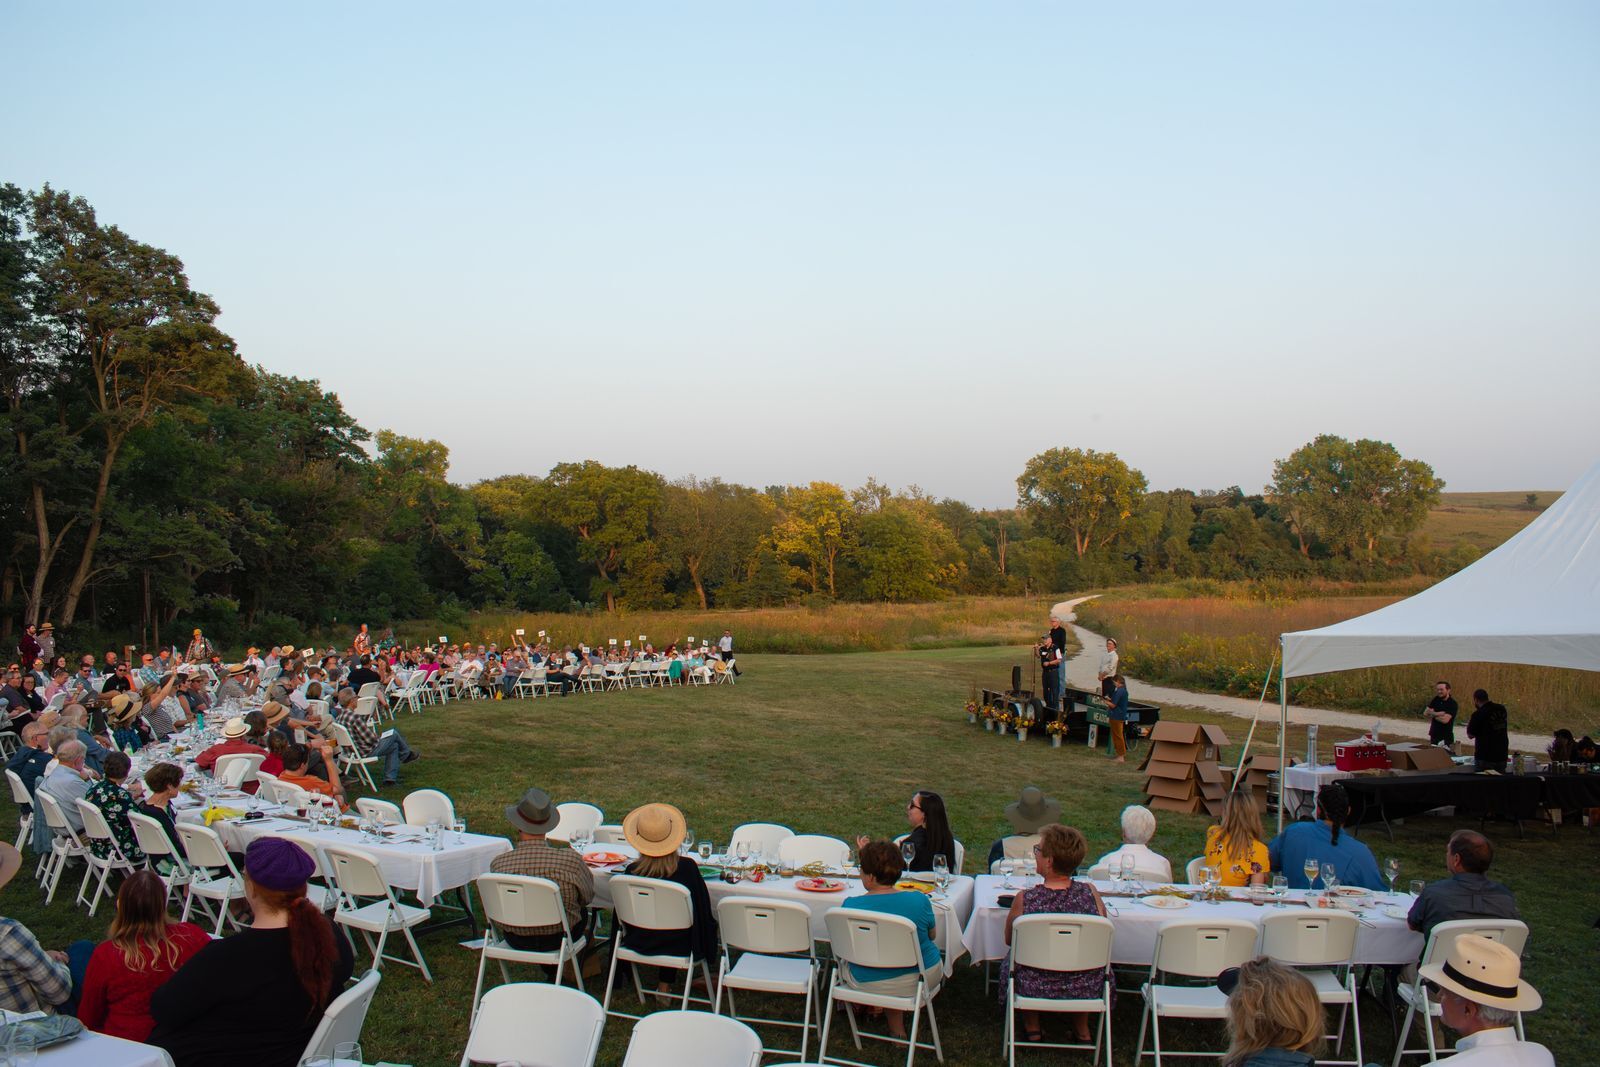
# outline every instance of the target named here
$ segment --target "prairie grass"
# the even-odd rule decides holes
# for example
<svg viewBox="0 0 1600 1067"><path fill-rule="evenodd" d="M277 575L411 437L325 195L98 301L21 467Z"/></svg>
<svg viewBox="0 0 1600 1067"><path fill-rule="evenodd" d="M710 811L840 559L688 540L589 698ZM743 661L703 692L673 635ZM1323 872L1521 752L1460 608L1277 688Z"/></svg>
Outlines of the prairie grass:
<svg viewBox="0 0 1600 1067"><path fill-rule="evenodd" d="M1279 634L1328 625L1387 606L1400 596L1343 596L1257 600L1214 596L1091 601L1078 607L1079 621L1095 632L1117 637L1125 671L1142 680L1242 696L1256 696L1275 656ZM1368 710L1393 715L1420 713L1436 680L1450 680L1463 707L1469 709L1472 690L1482 688L1509 707L1513 731L1543 733L1564 725L1580 735L1600 727L1600 675L1582 671L1504 664L1413 664L1291 679L1291 699L1298 704Z"/></svg>
<svg viewBox="0 0 1600 1067"><path fill-rule="evenodd" d="M964 597L914 604L833 603L824 606L702 611L692 610L556 614L474 613L463 623L421 619L397 627L397 636L406 643L432 644L442 634L456 641L508 643L520 627L531 644L542 629L556 645L605 646L610 639L638 642L642 635L659 648L691 638L715 643L725 629L732 629L737 653L772 652L809 654L1004 645L1032 642L1048 629L1048 612L1058 598Z"/></svg>

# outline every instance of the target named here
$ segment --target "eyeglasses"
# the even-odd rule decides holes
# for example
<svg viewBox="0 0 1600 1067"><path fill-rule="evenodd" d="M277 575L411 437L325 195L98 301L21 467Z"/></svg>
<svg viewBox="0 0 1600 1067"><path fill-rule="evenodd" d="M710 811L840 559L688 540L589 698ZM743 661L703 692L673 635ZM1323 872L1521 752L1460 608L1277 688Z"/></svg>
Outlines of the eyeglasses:
<svg viewBox="0 0 1600 1067"><path fill-rule="evenodd" d="M907 810L922 810L918 804L914 801L912 801L907 804Z"/></svg>

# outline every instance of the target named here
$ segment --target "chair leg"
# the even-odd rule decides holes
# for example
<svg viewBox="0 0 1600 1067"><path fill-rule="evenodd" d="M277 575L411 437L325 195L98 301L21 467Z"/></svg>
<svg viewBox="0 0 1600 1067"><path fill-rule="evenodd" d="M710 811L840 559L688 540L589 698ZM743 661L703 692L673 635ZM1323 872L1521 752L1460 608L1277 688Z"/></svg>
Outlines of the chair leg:
<svg viewBox="0 0 1600 1067"><path fill-rule="evenodd" d="M1425 987L1421 993L1421 1009L1420 1014L1424 1023L1428 1050L1428 1058L1430 1063L1437 1061L1437 1050L1433 1022L1432 1004Z"/></svg>
<svg viewBox="0 0 1600 1067"><path fill-rule="evenodd" d="M1151 1012L1151 1006L1149 1002L1150 991L1146 989L1145 994L1145 1002L1142 1008L1140 1028L1137 1047L1136 1045L1135 1067L1142 1063L1142 1058L1144 1053L1146 1032Z"/></svg>
<svg viewBox="0 0 1600 1067"><path fill-rule="evenodd" d="M925 1001L924 1005L928 1020L929 1030L932 1036L937 1062L943 1062L942 1045L938 1030L936 1018L931 995Z"/></svg>
<svg viewBox="0 0 1600 1067"><path fill-rule="evenodd" d="M907 1041L907 1050L906 1067L912 1067L917 1047L917 1042L922 1014L922 1000L920 990L912 1011L913 1018Z"/></svg>
<svg viewBox="0 0 1600 1067"><path fill-rule="evenodd" d="M686 1011L689 1010L689 1005L690 995L694 978L693 959L685 970L685 976L683 992L681 1000L680 1010Z"/></svg>
<svg viewBox="0 0 1600 1067"><path fill-rule="evenodd" d="M618 964L617 954L614 947L613 950L602 1002L603 1012L609 1014L609 1005L613 990L615 974Z"/></svg>
<svg viewBox="0 0 1600 1067"><path fill-rule="evenodd" d="M836 974L830 978L828 994L824 1004L821 1031L819 1038L819 1062L826 1063L827 1059L826 1051L833 1012L833 995L837 980Z"/></svg>
<svg viewBox="0 0 1600 1067"><path fill-rule="evenodd" d="M432 977L422 952L409 927L402 927L402 932L410 947L417 964L425 980L431 984Z"/></svg>
<svg viewBox="0 0 1600 1067"><path fill-rule="evenodd" d="M480 950L480 963L477 974L477 978L473 995L469 1017L469 1033L476 1020L480 1003L487 962L487 955Z"/></svg>

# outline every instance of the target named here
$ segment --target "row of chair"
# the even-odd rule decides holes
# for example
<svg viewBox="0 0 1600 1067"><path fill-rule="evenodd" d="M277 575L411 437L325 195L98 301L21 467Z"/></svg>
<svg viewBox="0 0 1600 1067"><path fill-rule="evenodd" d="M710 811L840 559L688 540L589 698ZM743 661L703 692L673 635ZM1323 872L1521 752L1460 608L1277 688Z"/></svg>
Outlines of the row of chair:
<svg viewBox="0 0 1600 1067"><path fill-rule="evenodd" d="M538 1049L538 1063L550 1067L591 1067L597 1056L605 1021L604 1009L584 991L535 983L521 983L499 986L486 995L460 1065L526 1063L530 1049ZM761 1040L751 1028L734 1020L699 1011L662 1011L646 1017L634 1026L622 1067L756 1067L762 1062ZM794 1064L790 1067L814 1067L818 1065Z"/></svg>

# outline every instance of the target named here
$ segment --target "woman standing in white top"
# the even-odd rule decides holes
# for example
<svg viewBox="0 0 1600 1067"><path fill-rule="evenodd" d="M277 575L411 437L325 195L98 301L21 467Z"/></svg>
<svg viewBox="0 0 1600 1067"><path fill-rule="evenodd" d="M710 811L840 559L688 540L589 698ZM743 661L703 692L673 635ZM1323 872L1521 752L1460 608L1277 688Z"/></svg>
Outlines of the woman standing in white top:
<svg viewBox="0 0 1600 1067"><path fill-rule="evenodd" d="M1117 650L1117 643L1114 639L1106 638L1106 651L1100 656L1098 672L1102 695L1110 700L1114 688L1113 677L1118 674L1119 664L1119 658Z"/></svg>

